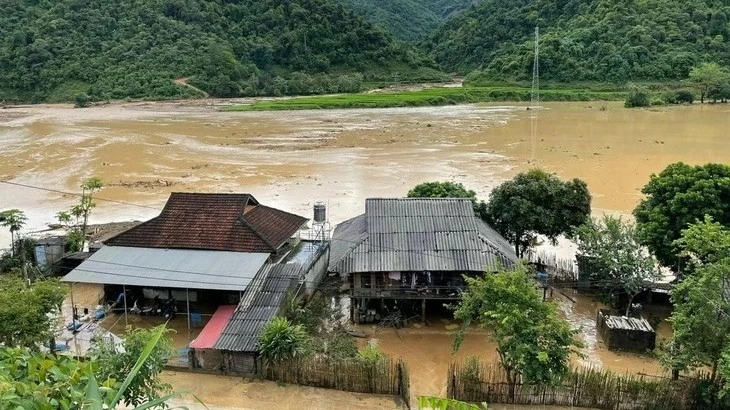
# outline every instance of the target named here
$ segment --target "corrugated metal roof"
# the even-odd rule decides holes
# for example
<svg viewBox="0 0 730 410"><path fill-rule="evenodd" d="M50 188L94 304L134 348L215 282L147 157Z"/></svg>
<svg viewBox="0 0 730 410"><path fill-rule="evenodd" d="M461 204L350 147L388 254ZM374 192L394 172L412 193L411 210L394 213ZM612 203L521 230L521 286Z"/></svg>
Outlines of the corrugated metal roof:
<svg viewBox="0 0 730 410"><path fill-rule="evenodd" d="M67 275L62 280L66 282L74 282L136 286L244 291L269 257L269 253L251 253L220 251L125 247L113 246L104 246Z"/></svg>
<svg viewBox="0 0 730 410"><path fill-rule="evenodd" d="M367 232L367 228L365 215L364 214L343 222L337 225L334 232L334 237L348 238L344 240L331 241L330 248L329 264L334 265L340 262L345 255L360 244L364 240L368 237Z"/></svg>
<svg viewBox="0 0 730 410"><path fill-rule="evenodd" d="M645 332L654 332L654 330L646 319L621 316L606 315L605 320L606 326L610 329L615 329L636 331Z"/></svg>
<svg viewBox="0 0 730 410"><path fill-rule="evenodd" d="M261 269L245 293L234 314L215 345L216 349L229 351L256 352L260 332L273 317L277 315L289 289L297 283L297 279L303 271L303 265L295 263L287 264L268 264Z"/></svg>
<svg viewBox="0 0 730 410"><path fill-rule="evenodd" d="M329 271L347 274L357 272L416 271L483 271L486 267L495 265L512 266L517 259L510 244L483 221L475 216L472 203L469 199L400 198L396 199L367 199L366 204L366 213L343 223L336 228L332 240L332 252L336 255L330 259Z"/></svg>

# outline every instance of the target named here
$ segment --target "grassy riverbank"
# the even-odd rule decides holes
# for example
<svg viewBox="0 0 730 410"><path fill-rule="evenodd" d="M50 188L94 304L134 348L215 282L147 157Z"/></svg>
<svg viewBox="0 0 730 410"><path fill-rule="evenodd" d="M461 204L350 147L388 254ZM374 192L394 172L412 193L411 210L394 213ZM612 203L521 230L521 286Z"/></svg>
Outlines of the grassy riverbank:
<svg viewBox="0 0 730 410"><path fill-rule="evenodd" d="M225 108L226 111L301 110L308 109L369 108L411 107L422 106L438 106L481 102L504 101L529 101L531 97L531 89L524 87L438 87L420 90L392 92L384 91L366 93L303 97L297 97L289 99L267 100L245 105L237 105ZM624 100L627 92L619 91L598 91L575 89L546 89L540 91L540 100L545 101L580 101L603 100Z"/></svg>

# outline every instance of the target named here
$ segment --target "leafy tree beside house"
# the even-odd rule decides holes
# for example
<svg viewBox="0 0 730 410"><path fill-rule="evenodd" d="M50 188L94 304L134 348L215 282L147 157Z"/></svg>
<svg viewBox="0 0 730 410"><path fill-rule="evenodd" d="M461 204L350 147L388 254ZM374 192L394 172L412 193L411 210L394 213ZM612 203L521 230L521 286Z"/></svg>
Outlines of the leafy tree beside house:
<svg viewBox="0 0 730 410"><path fill-rule="evenodd" d="M711 368L711 376L713 380L719 375L725 391L730 393L730 251L730 229L708 218L703 221L699 221L682 231L682 237L676 242L682 255L692 267L692 274L688 276L674 288L671 296L674 307L670 320L673 328L672 346L662 359L667 367L680 370L691 370L706 366Z"/></svg>
<svg viewBox="0 0 730 410"><path fill-rule="evenodd" d="M649 182L644 186L641 192L646 196L633 212L636 220L637 233L641 243L647 247L662 265L673 268L674 272L682 272L686 267L686 258L678 252L675 241L682 237L682 231L691 224L708 216L723 226L730 226L730 165L712 163L699 166L692 166L680 162L670 165L657 175L652 175Z"/></svg>
<svg viewBox="0 0 730 410"><path fill-rule="evenodd" d="M654 260L643 247L639 244L634 224L606 214L601 221L593 219L575 230L574 236L578 246L578 255L584 258L589 269L590 279L593 285L607 293L622 291L629 295L624 315L629 316L630 308L634 297L645 289L647 282L651 282L659 278L659 270Z"/></svg>
<svg viewBox="0 0 730 410"><path fill-rule="evenodd" d="M36 349L52 337L55 317L49 314L60 309L61 304L65 296L67 287L54 280L35 281L30 287L20 277L6 276L0 283L0 341L7 347L26 347L32 349Z"/></svg>
<svg viewBox="0 0 730 410"><path fill-rule="evenodd" d="M510 388L510 395L514 400L515 386L519 382L530 385L550 385L559 383L569 370L569 358L580 345L574 338L576 333L565 320L561 318L554 303L550 302L543 302L542 298L524 266L518 265L515 270L486 274L479 278L465 278L468 286L453 316L464 324L454 343L454 349L458 350L463 340L465 330L473 324L493 331L491 338L496 342L501 365L505 371Z"/></svg>
<svg viewBox="0 0 730 410"><path fill-rule="evenodd" d="M101 380L122 380L129 374L151 340L155 339L159 329L136 329L126 332L123 344L124 352L117 352L114 344L107 340L101 339L96 341L92 346L90 358L96 365L95 375ZM162 382L158 377L174 351L171 345L171 340L167 335L171 330L166 328L146 360L144 366L140 368L138 374L133 378L125 391L123 401L128 405L138 406L150 400L156 399L171 391L171 386Z"/></svg>
<svg viewBox="0 0 730 410"><path fill-rule="evenodd" d="M539 169L535 169L521 173L493 190L486 205L487 220L509 241L514 245L519 258L537 241L538 235L543 235L555 242L560 235L569 235L575 227L582 225L589 217L591 209L591 196L585 182L579 179L563 181L556 176Z"/></svg>

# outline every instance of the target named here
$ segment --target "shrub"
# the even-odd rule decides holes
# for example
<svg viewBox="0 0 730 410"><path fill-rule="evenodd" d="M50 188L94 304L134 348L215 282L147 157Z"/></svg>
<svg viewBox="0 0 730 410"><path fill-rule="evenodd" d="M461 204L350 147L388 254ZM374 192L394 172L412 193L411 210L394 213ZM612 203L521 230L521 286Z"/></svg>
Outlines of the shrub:
<svg viewBox="0 0 730 410"><path fill-rule="evenodd" d="M86 94L84 93L80 93L82 94L77 94L74 99L75 102L74 107L78 108L82 108L87 107L90 101L90 97Z"/></svg>
<svg viewBox="0 0 730 410"><path fill-rule="evenodd" d="M666 103L671 104L682 104L686 103L690 104L694 102L694 95L691 91L687 90L677 90L675 91L670 91L666 93L663 98Z"/></svg>
<svg viewBox="0 0 730 410"><path fill-rule="evenodd" d="M625 108L646 107L650 105L650 100L648 91L642 87L633 86L629 88L629 93L625 102Z"/></svg>
<svg viewBox="0 0 730 410"><path fill-rule="evenodd" d="M652 98L650 102L650 105L653 106L662 106L666 104L664 100L660 98Z"/></svg>
<svg viewBox="0 0 730 410"><path fill-rule="evenodd" d="M309 336L302 325L294 325L285 318L278 316L266 325L261 334L259 341L259 350L262 357L269 362L278 362L305 356L309 349Z"/></svg>
<svg viewBox="0 0 730 410"><path fill-rule="evenodd" d="M380 350L377 346L377 341L374 339L370 339L367 346L360 350L358 354L359 359L364 362L370 364L376 364L385 358L384 354Z"/></svg>

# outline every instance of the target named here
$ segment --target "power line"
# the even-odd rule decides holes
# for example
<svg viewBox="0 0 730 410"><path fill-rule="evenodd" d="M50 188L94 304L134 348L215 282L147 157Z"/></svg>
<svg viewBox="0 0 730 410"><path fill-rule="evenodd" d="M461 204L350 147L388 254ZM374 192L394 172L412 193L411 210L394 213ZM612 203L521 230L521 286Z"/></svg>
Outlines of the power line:
<svg viewBox="0 0 730 410"><path fill-rule="evenodd" d="M41 187L25 184L15 182L5 181L0 181L3 184L44 191L49 192L80 197L84 197L82 194L65 191L54 189ZM160 211L163 209L155 207L123 201L116 200L93 196L93 200L95 200L119 204L130 206L132 206Z"/></svg>

